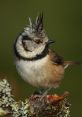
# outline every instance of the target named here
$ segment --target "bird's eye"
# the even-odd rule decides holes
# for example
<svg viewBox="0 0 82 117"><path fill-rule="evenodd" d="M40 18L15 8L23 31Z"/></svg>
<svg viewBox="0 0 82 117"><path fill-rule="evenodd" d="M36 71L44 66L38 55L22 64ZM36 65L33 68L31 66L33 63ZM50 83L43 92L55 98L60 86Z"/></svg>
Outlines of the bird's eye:
<svg viewBox="0 0 82 117"><path fill-rule="evenodd" d="M23 36L23 40L31 40L31 38L30 38L26 35L27 36Z"/></svg>
<svg viewBox="0 0 82 117"><path fill-rule="evenodd" d="M43 41L39 40L34 41L38 44L43 43L41 42Z"/></svg>

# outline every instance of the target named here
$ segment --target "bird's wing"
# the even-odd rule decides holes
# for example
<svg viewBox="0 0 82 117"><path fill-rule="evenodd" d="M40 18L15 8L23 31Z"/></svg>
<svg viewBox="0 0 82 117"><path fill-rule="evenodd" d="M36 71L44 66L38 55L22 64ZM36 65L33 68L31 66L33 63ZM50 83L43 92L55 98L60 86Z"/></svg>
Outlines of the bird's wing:
<svg viewBox="0 0 82 117"><path fill-rule="evenodd" d="M49 50L49 54L51 59L54 64L59 65L63 65L64 63L63 57L59 55L54 51Z"/></svg>
<svg viewBox="0 0 82 117"><path fill-rule="evenodd" d="M51 59L53 63L57 65L61 65L66 69L68 66L80 64L80 62L76 61L64 61L63 57L59 55L54 51L49 50L49 54Z"/></svg>

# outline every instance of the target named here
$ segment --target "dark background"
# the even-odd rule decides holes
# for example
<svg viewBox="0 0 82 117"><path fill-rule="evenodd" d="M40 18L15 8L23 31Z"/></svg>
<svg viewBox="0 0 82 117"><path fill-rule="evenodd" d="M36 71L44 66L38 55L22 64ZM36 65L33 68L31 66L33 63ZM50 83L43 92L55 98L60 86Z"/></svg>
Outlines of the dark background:
<svg viewBox="0 0 82 117"><path fill-rule="evenodd" d="M33 92L34 88L23 81L19 76L16 71L13 58L13 43L17 36L26 25L28 25L28 18L29 16L33 18L34 20L38 13L43 11L44 15L44 22L46 31L50 38L57 41L56 42L52 48L55 50L67 60L73 60L77 61L77 60L82 62L82 4L80 0L11 0L2 0L4 1L0 1L0 74L1 78L7 77L13 88L13 91L18 99L24 99ZM71 110L71 116L74 117L82 117L82 65L78 66L74 66L67 69L65 73L65 77L62 82L60 87L53 91L59 94L63 93L65 91L69 91L70 93Z"/></svg>

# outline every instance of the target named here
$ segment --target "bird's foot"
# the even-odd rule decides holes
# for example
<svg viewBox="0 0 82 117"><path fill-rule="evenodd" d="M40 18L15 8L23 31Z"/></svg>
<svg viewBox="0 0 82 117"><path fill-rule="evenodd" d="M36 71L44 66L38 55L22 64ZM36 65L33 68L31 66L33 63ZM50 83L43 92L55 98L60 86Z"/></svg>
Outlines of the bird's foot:
<svg viewBox="0 0 82 117"><path fill-rule="evenodd" d="M46 97L48 93L51 89L51 86L50 88L44 89L45 88L40 88L36 90L33 94L34 95L36 96L34 97L40 96L40 101L42 101L42 99Z"/></svg>
<svg viewBox="0 0 82 117"><path fill-rule="evenodd" d="M47 88L42 95L40 99L41 101L46 95L47 97L48 92L51 90L51 86L50 88Z"/></svg>
<svg viewBox="0 0 82 117"><path fill-rule="evenodd" d="M48 88L39 88L36 90L35 91L33 94L34 95L47 95L51 88L52 87Z"/></svg>

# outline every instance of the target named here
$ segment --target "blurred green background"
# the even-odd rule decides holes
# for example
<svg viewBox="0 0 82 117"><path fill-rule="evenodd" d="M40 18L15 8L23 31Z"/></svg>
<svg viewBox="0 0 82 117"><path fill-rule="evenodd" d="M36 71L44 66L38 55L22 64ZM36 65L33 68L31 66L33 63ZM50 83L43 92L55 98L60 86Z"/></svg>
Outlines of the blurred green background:
<svg viewBox="0 0 82 117"><path fill-rule="evenodd" d="M23 28L28 24L28 18L29 16L33 18L34 20L38 13L43 11L44 15L44 22L46 31L50 39L56 40L56 43L51 47L54 49L67 60L77 60L82 62L82 5L81 1L77 0L4 0L2 1L0 0L0 76L2 77L6 76L9 81L10 81L12 86L13 86L13 90L18 100L19 99L24 99L34 91L34 88L23 81L19 76L16 71L13 58L13 45L14 41ZM65 91L69 91L70 93L71 110L71 116L74 117L82 117L82 69L82 65L79 66L71 67L67 69L65 73L65 77L62 82L60 87L53 92L55 92L59 94L63 93Z"/></svg>

